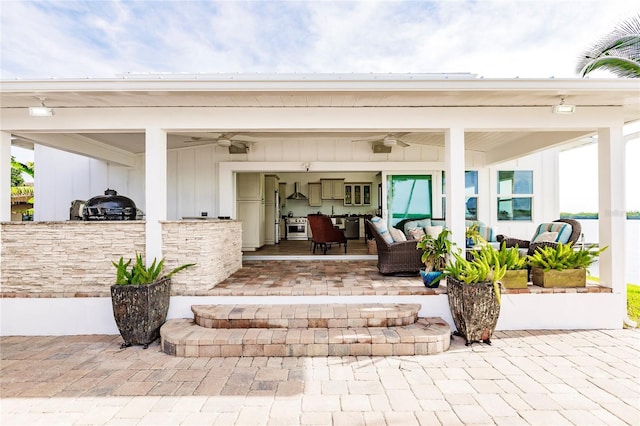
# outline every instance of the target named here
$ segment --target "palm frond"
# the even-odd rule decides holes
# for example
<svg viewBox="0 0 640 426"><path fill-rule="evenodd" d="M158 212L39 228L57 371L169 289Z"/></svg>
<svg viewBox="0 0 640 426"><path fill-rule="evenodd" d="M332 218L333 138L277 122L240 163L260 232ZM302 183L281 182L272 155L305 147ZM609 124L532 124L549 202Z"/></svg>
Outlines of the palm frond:
<svg viewBox="0 0 640 426"><path fill-rule="evenodd" d="M636 78L640 77L640 13L618 24L616 28L608 34L600 39L592 46L581 54L578 60L576 68L577 73L583 77L595 70L607 70L620 77L627 77Z"/></svg>

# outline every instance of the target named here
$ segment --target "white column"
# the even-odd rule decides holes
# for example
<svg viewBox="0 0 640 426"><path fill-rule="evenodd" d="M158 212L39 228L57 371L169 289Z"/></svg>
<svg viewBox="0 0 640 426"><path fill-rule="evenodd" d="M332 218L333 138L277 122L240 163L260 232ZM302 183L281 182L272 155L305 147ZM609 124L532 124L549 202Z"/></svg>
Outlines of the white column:
<svg viewBox="0 0 640 426"><path fill-rule="evenodd" d="M464 133L464 129L460 128L449 128L445 132L446 192L446 218L447 228L452 231L451 241L455 243L457 248L464 250L465 246L465 160Z"/></svg>
<svg viewBox="0 0 640 426"><path fill-rule="evenodd" d="M601 285L612 287L613 293L622 294L622 301L625 305L620 307L622 313L626 314L625 255L625 238L626 216L625 189L625 146L622 127L612 127L598 130L598 177L599 217L599 243L601 247L609 246L600 256L599 269Z"/></svg>
<svg viewBox="0 0 640 426"><path fill-rule="evenodd" d="M162 229L160 221L166 220L167 216L167 135L165 131L156 128L146 129L145 138L145 181L146 251L146 261L148 266L155 258L162 259Z"/></svg>
<svg viewBox="0 0 640 426"><path fill-rule="evenodd" d="M0 221L11 221L11 133L2 130L0 133L0 213Z"/></svg>

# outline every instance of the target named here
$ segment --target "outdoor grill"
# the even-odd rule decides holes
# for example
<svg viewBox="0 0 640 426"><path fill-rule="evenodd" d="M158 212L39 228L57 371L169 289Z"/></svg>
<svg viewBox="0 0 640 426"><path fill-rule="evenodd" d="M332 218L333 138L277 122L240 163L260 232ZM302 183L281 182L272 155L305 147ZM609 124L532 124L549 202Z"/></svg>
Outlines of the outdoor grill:
<svg viewBox="0 0 640 426"><path fill-rule="evenodd" d="M86 201L82 210L82 215L84 220L136 220L137 210L134 201L127 197L118 195L116 191L111 189L106 189L103 195L94 197Z"/></svg>

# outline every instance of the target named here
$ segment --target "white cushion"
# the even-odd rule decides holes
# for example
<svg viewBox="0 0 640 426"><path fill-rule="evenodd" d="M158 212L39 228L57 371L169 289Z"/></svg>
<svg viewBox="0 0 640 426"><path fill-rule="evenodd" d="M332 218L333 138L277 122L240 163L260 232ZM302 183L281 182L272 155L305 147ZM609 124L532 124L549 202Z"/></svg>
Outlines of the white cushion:
<svg viewBox="0 0 640 426"><path fill-rule="evenodd" d="M437 238L439 234L443 231L443 227L441 226L429 226L425 227L426 234L432 237L433 238Z"/></svg>
<svg viewBox="0 0 640 426"><path fill-rule="evenodd" d="M538 235L533 242L535 243L540 242L554 242L556 241L558 236L558 232L552 232L546 231L548 232L543 232Z"/></svg>
<svg viewBox="0 0 640 426"><path fill-rule="evenodd" d="M408 240L402 231L396 228L391 228L390 227L389 232L392 237L394 242L403 242Z"/></svg>
<svg viewBox="0 0 640 426"><path fill-rule="evenodd" d="M394 242L392 237L388 230L387 225L383 220L381 217L375 217L371 218L371 221L385 241L390 244Z"/></svg>

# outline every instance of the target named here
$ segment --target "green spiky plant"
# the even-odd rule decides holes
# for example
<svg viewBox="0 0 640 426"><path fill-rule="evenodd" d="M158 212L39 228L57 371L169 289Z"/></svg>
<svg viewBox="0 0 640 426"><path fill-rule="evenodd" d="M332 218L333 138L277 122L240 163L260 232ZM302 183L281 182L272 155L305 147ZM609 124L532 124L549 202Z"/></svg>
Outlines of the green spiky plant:
<svg viewBox="0 0 640 426"><path fill-rule="evenodd" d="M587 269L607 247L599 248L594 244L584 247L579 250L574 250L572 243L566 244L559 243L555 246L539 246L532 255L527 256L527 260L531 266L540 268L546 271L552 270L579 269Z"/></svg>
<svg viewBox="0 0 640 426"><path fill-rule="evenodd" d="M141 285L150 284L161 278L169 278L178 272L195 265L195 263L184 264L174 269L166 275L162 274L164 267L164 258L158 262L155 258L150 266L146 268L141 254L136 253L136 261L129 270L132 260L131 258L126 263L122 256L117 263L112 261L112 263L116 268L116 285Z"/></svg>
<svg viewBox="0 0 640 426"><path fill-rule="evenodd" d="M496 254L501 265L505 266L507 270L519 270L526 269L528 265L527 258L520 255L517 245L510 248L506 248L506 241L501 244L500 250L498 250Z"/></svg>
<svg viewBox="0 0 640 426"><path fill-rule="evenodd" d="M500 303L500 281L504 277L506 270L506 266L501 263L497 251L489 245L485 245L479 250L472 251L473 260L468 260L464 258L458 253L452 253L454 259L445 266L444 275L451 277L465 284L471 284L488 281L492 282L498 303Z"/></svg>

